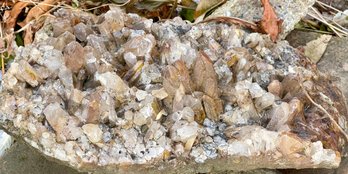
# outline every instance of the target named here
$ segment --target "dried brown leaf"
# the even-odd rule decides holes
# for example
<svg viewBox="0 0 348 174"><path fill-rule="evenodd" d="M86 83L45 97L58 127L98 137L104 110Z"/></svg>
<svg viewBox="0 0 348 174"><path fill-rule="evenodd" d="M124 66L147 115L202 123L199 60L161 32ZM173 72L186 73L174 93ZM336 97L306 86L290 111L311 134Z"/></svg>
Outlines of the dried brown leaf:
<svg viewBox="0 0 348 174"><path fill-rule="evenodd" d="M15 4L10 12L8 18L7 16L5 20L4 18L5 24L5 28L7 32L15 27L17 20L18 16L24 8L31 4L30 2L19 2Z"/></svg>
<svg viewBox="0 0 348 174"><path fill-rule="evenodd" d="M5 48L5 42L1 37L0 42L0 54Z"/></svg>
<svg viewBox="0 0 348 174"><path fill-rule="evenodd" d="M24 41L24 45L27 45L32 43L34 39L34 35L36 32L37 31L42 27L45 21L46 17L43 17L39 18L39 20L36 20L34 24L30 25L27 25L26 28L21 28L24 29L25 29Z"/></svg>
<svg viewBox="0 0 348 174"><path fill-rule="evenodd" d="M11 55L13 50L12 48L12 44L11 46L13 40L15 36L14 37L13 30L11 33L7 33L3 39L5 40L3 40L5 43L5 49L8 55ZM2 49L1 51L3 51Z"/></svg>
<svg viewBox="0 0 348 174"><path fill-rule="evenodd" d="M332 37L331 35L322 35L317 39L313 40L307 43L305 47L304 48L304 52L305 56L309 58L313 63L317 63L320 60L324 53Z"/></svg>
<svg viewBox="0 0 348 174"><path fill-rule="evenodd" d="M189 8L196 8L197 6L197 4L192 0L182 0L181 3L181 5Z"/></svg>
<svg viewBox="0 0 348 174"><path fill-rule="evenodd" d="M212 63L208 56L203 52L201 52L199 56L197 58L194 67L193 74L193 78L196 88L213 98L218 98L219 96L219 91L218 86L217 75L215 71Z"/></svg>
<svg viewBox="0 0 348 174"><path fill-rule="evenodd" d="M43 14L45 13L53 7L53 5L60 1L61 0L44 0L44 1L40 3L31 9L28 13L24 21L17 24L20 25L22 27L23 27L30 22L30 21L39 17Z"/></svg>
<svg viewBox="0 0 348 174"><path fill-rule="evenodd" d="M282 20L279 20L272 6L269 1L270 0L261 0L261 2L263 5L264 9L263 16L259 24L260 26L260 30L262 33L269 34L271 38L272 41L275 42L277 40L278 36L281 31L281 28Z"/></svg>
<svg viewBox="0 0 348 174"><path fill-rule="evenodd" d="M15 0L9 1L11 0L6 0L2 2L0 2L0 6L3 7L10 7L15 6L13 5L17 2Z"/></svg>
<svg viewBox="0 0 348 174"><path fill-rule="evenodd" d="M34 34L33 30L31 26L30 26L25 30L24 41L24 45L28 45L32 43L33 41L33 34Z"/></svg>
<svg viewBox="0 0 348 174"><path fill-rule="evenodd" d="M224 3L225 2L227 1L225 0L201 0L198 5L195 12L194 17L195 19L211 10L220 5Z"/></svg>

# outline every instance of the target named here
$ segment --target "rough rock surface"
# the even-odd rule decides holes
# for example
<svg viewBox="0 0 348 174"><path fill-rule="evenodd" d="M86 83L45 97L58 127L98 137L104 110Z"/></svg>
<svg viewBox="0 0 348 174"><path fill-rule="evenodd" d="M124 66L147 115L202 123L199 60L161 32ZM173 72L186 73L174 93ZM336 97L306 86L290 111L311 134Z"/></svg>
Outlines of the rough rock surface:
<svg viewBox="0 0 348 174"><path fill-rule="evenodd" d="M346 38L333 37L328 44L325 52L321 58L317 65L319 69L323 72L325 72L333 77L332 80L338 84L344 95L344 96L348 97L348 88L345 87L348 86L348 61L347 57L345 53L348 48L347 41L348 43L348 39ZM290 33L287 37L287 39L291 45L295 47L299 47L303 46L307 43L320 37L322 34L311 32L306 32L295 30ZM346 98L346 102L348 103L347 98Z"/></svg>
<svg viewBox="0 0 348 174"><path fill-rule="evenodd" d="M274 8L276 12L279 19L283 20L281 31L280 38L284 38L288 33L294 29L295 24L299 22L302 17L306 16L308 10L315 2L315 0L270 0L270 2ZM260 21L262 17L263 11L262 4L261 6L261 1L257 0L247 0L249 1L241 0L229 0L215 11L208 17L224 16L241 18L253 22Z"/></svg>
<svg viewBox="0 0 348 174"><path fill-rule="evenodd" d="M348 96L348 89L346 88L348 84L348 60L346 56L347 55L343 53L348 49L347 41L348 43L348 38L333 38L329 43L327 48L326 51L321 59L318 63L318 68L323 71L327 72L334 77L336 77L335 81L339 84L345 96Z"/></svg>
<svg viewBox="0 0 348 174"><path fill-rule="evenodd" d="M311 103L305 91L318 103L322 105L344 128L347 124L344 117L347 113L346 107L341 105L342 96L339 90L322 75L303 57L284 41L273 44L268 37L257 33L249 33L234 26L214 23L193 25L178 18L160 23L156 23L133 14L125 14L118 8L113 8L108 12L97 17L88 14L61 9L54 13L55 19L47 19L42 29L38 31L32 45L16 49L16 58L4 75L1 90L0 120L1 126L13 134L20 136L29 144L43 153L81 170L99 172L142 173L197 173L218 172L228 170L249 170L257 168L284 168L337 167L340 162L340 154L343 140L339 132L321 110ZM81 27L70 26L76 30L64 32L52 30L52 26L66 19L71 26L76 18L87 27ZM76 40L72 40L71 34L82 34ZM114 20L110 15L120 16L119 20ZM71 64L71 59L78 59L77 64ZM113 28L111 33L106 32L108 27ZM84 29L92 27L92 32ZM57 37L62 41L56 43Z"/></svg>
<svg viewBox="0 0 348 174"><path fill-rule="evenodd" d="M343 11L347 9L348 9L348 0L320 0L320 1L329 5L333 7Z"/></svg>
<svg viewBox="0 0 348 174"><path fill-rule="evenodd" d="M287 34L286 40L290 43L289 44L295 48L299 47L303 47L304 46L309 42L313 40L315 40L321 36L322 34L314 32L310 32L298 30L294 30L290 32L288 36Z"/></svg>

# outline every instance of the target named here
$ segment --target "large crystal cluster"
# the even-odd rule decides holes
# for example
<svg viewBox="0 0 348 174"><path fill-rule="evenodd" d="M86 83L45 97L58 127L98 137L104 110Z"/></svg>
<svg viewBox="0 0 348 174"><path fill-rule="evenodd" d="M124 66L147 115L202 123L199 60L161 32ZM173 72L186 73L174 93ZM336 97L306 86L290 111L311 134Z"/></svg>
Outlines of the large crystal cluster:
<svg viewBox="0 0 348 174"><path fill-rule="evenodd" d="M284 41L273 44L267 36L248 32L235 26L219 23L205 23L194 25L179 18L155 23L150 19L146 19L134 14L127 14L118 8L112 8L107 13L97 16L79 11L60 9L54 13L54 18L48 18L41 30L36 33L34 42L29 46L17 48L15 59L4 76L1 85L0 119L3 127L13 133L22 137L33 146L48 156L64 161L77 168L93 170L87 166L118 168L127 171L130 165L148 165L157 170L166 169L166 163L181 166L196 164L222 159L230 159L238 166L237 157L245 157L250 159L250 168L265 167L274 168L303 167L333 167L339 165L342 140L339 132L324 113L310 102L306 92L332 114L341 126L347 125L342 115L347 113L344 104L340 105L341 93L313 68L309 62ZM208 171L223 170L217 163L215 167L210 166ZM252 160L265 159L258 164ZM233 168L233 165L226 165L225 168Z"/></svg>

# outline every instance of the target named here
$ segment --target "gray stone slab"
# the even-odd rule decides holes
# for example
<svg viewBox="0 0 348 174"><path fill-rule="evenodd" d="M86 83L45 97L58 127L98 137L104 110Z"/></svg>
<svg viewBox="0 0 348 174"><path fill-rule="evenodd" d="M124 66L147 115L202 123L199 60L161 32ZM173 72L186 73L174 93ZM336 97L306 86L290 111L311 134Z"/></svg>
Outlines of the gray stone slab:
<svg viewBox="0 0 348 174"><path fill-rule="evenodd" d="M13 141L12 137L6 133L4 131L0 129L0 159L1 157L11 145Z"/></svg>
<svg viewBox="0 0 348 174"><path fill-rule="evenodd" d="M309 42L318 38L322 35L320 33L312 32L298 30L294 30L288 34L286 38L290 45L296 48L300 46L304 46Z"/></svg>
<svg viewBox="0 0 348 174"><path fill-rule="evenodd" d="M48 160L38 152L30 147L22 141L16 141L13 145L4 155L4 156L0 158L0 174L87 174L85 173L80 173L75 170L63 165Z"/></svg>
<svg viewBox="0 0 348 174"><path fill-rule="evenodd" d="M86 173L79 172L69 167L54 162L47 159L34 149L21 141L16 142L4 156L0 158L0 174L88 174ZM258 170L246 171L242 172L236 171L227 171L219 173L214 174L280 174L282 173L276 170L260 169Z"/></svg>
<svg viewBox="0 0 348 174"><path fill-rule="evenodd" d="M348 38L343 38L333 37L330 41L326 50L323 56L317 65L319 69L320 70L329 74L335 77L334 78L334 79L338 84L341 87L342 91L347 98L348 94L348 87L347 89L348 83L348 53L347 55L348 47ZM348 101L347 99L346 97L346 101Z"/></svg>

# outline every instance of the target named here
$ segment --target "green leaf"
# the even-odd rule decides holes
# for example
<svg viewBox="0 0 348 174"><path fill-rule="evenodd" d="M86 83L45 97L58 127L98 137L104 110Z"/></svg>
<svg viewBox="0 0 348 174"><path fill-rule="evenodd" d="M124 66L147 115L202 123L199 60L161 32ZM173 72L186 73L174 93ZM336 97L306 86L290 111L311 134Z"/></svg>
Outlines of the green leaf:
<svg viewBox="0 0 348 174"><path fill-rule="evenodd" d="M189 9L182 9L180 12L180 16L184 19L189 21L192 22L194 21L194 16L195 10Z"/></svg>
<svg viewBox="0 0 348 174"><path fill-rule="evenodd" d="M327 28L325 24L321 24L319 30L322 31L327 31Z"/></svg>
<svg viewBox="0 0 348 174"><path fill-rule="evenodd" d="M17 45L20 46L24 46L24 41L22 35L22 33L17 33L15 36L15 40Z"/></svg>
<svg viewBox="0 0 348 174"><path fill-rule="evenodd" d="M2 62L1 56L3 56L4 60L3 58L4 61L5 66L6 64L13 61L14 59L14 55L10 54L12 55L8 55L8 52L4 52L3 54L0 54L0 64L1 66Z"/></svg>
<svg viewBox="0 0 348 174"><path fill-rule="evenodd" d="M72 6L76 8L80 6L80 4L78 0L72 0Z"/></svg>
<svg viewBox="0 0 348 174"><path fill-rule="evenodd" d="M142 1L141 1L135 4L136 8L141 9L145 9L151 11L152 11L157 8L163 5L172 3L175 1L173 0L144 0Z"/></svg>
<svg viewBox="0 0 348 174"><path fill-rule="evenodd" d="M224 3L225 2L227 1L225 0L201 0L198 5L197 7L194 15L195 19L202 15L207 13L209 11Z"/></svg>
<svg viewBox="0 0 348 174"><path fill-rule="evenodd" d="M117 4L123 4L127 2L129 0L108 0L111 2Z"/></svg>

